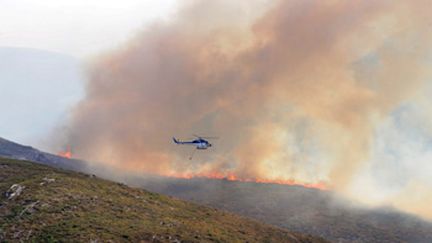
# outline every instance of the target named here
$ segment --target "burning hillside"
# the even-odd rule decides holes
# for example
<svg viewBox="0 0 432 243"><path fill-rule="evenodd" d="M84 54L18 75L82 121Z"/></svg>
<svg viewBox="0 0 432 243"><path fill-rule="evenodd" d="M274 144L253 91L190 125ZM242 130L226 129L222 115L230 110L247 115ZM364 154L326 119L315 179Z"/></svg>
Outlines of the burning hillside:
<svg viewBox="0 0 432 243"><path fill-rule="evenodd" d="M391 208L365 208L360 205L350 202L341 203L333 192L309 189L303 187L271 184L261 184L220 180L211 180L202 178L188 179L128 177L126 181L132 185L152 191L236 213L280 227L308 234L320 236L333 242L366 242L370 243L395 242L425 243L432 242L432 223L397 211Z"/></svg>

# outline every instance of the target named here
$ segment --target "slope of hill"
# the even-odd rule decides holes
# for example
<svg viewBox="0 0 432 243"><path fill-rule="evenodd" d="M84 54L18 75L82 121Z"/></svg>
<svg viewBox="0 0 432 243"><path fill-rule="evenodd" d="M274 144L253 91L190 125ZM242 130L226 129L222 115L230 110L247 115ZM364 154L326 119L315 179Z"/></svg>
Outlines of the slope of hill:
<svg viewBox="0 0 432 243"><path fill-rule="evenodd" d="M331 192L295 186L238 182L224 180L190 179L156 178L150 179L137 178L126 180L126 183L136 186L141 186L152 191L211 206L233 212L294 231L315 235L337 242L411 242L416 243L425 242L432 242L432 224L417 217L386 208L380 209L368 209L355 206L341 200L337 200Z"/></svg>
<svg viewBox="0 0 432 243"><path fill-rule="evenodd" d="M322 239L291 233L276 227L266 225L225 212L133 188L80 173L65 171L24 161L0 158L0 242L15 241L54 242L58 240L80 242L194 242L325 242Z"/></svg>

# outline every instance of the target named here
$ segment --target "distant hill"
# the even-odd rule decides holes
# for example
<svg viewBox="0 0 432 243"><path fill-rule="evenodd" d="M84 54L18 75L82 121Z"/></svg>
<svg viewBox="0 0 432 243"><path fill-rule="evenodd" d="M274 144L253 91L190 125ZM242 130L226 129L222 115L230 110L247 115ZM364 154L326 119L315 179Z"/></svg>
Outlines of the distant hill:
<svg viewBox="0 0 432 243"><path fill-rule="evenodd" d="M29 162L0 158L0 242L24 241L39 242L197 242L326 242L321 239L290 232L282 229L211 208L194 204L138 189L79 173L56 169Z"/></svg>
<svg viewBox="0 0 432 243"><path fill-rule="evenodd" d="M432 242L432 224L417 217L399 212L388 208L378 209L368 209L353 205L346 201L336 200L332 192L295 186L230 181L226 180L192 179L191 180L167 178L137 178L133 179L129 177L126 182L135 186L140 186L149 190L198 203L207 205L233 212L297 232L305 233L319 236L335 242L399 242L428 243Z"/></svg>

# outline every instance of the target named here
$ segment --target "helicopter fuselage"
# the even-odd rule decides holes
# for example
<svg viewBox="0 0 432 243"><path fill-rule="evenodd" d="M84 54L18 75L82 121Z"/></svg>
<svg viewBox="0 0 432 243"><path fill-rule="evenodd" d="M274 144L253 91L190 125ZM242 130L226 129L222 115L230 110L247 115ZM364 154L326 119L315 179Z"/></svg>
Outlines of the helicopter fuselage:
<svg viewBox="0 0 432 243"><path fill-rule="evenodd" d="M191 145L196 146L196 149L204 150L212 146L208 141L202 138L196 139L192 141L182 141L178 140L175 138L173 138L173 141L177 144L187 145Z"/></svg>

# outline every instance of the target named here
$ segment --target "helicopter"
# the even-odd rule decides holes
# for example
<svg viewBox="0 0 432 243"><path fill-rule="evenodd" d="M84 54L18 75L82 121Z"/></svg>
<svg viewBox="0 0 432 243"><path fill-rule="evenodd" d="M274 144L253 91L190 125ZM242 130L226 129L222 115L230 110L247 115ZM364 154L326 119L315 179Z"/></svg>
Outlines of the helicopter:
<svg viewBox="0 0 432 243"><path fill-rule="evenodd" d="M183 141L179 140L174 137L172 138L174 142L175 143L179 145L191 145L196 146L196 149L199 150L205 150L210 147L212 147L212 144L206 139L218 139L218 137L207 137L199 136L194 134L193 136L197 138L196 139L189 141ZM193 156L194 152L190 157L189 159L191 160ZM195 153L195 150L194 151Z"/></svg>

